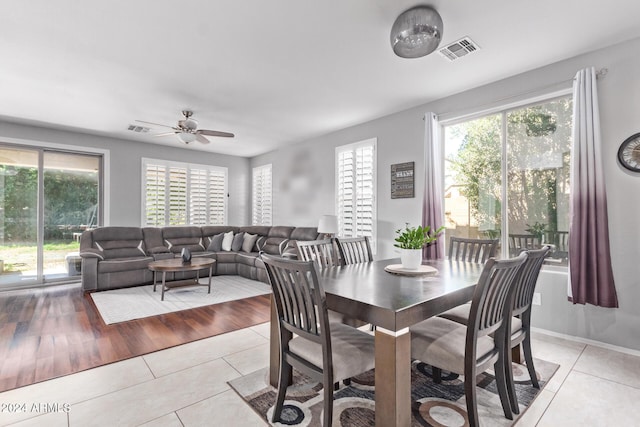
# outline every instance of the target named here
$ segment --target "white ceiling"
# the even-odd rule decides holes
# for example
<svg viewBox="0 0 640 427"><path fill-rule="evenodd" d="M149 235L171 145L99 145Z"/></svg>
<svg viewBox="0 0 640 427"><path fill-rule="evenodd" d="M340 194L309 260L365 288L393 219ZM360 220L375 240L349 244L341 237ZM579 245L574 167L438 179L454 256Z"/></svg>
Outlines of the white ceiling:
<svg viewBox="0 0 640 427"><path fill-rule="evenodd" d="M169 145L180 144L174 136L162 137L136 134L126 129L136 119L174 125L185 108L193 109L201 128L233 132L235 139L213 138L208 146L192 143L189 148L248 157L393 113L576 55L640 36L640 2L636 0L611 0L605 3L593 0L455 0L435 0L429 3L440 12L444 22L443 45L468 35L482 48L479 52L451 63L435 53L419 59L396 58L390 47L389 32L397 15L420 2L404 0L335 0L313 1L289 0L163 0L85 0L40 0L18 1L0 0L0 120L10 121ZM164 128L152 128L151 133L161 133Z"/></svg>

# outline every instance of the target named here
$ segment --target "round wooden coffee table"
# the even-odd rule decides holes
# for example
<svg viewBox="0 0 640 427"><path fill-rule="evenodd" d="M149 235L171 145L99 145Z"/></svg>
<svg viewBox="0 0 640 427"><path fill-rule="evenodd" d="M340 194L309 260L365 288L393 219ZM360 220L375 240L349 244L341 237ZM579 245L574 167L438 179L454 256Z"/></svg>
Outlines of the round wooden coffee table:
<svg viewBox="0 0 640 427"><path fill-rule="evenodd" d="M157 280L156 276L158 272L162 272L162 288L161 301L164 301L164 292L177 287L196 286L207 286L210 294L212 273L216 260L204 257L200 258L192 258L189 263L183 263L181 258L177 258L153 261L149 263L148 267L154 274L153 282L154 286L153 290L156 291ZM166 282L166 272L185 272L187 271L196 271L197 275L195 279L189 279L170 281ZM199 271L207 268L209 269L209 277L208 284L199 284Z"/></svg>

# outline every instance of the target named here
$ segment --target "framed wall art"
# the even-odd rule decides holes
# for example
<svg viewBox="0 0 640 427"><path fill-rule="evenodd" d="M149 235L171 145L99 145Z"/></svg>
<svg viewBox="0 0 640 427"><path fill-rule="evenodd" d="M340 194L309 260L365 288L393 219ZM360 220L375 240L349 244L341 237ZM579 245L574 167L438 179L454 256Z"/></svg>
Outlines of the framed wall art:
<svg viewBox="0 0 640 427"><path fill-rule="evenodd" d="M404 162L406 163L391 164L391 199L402 198L414 198L414 170L415 162Z"/></svg>

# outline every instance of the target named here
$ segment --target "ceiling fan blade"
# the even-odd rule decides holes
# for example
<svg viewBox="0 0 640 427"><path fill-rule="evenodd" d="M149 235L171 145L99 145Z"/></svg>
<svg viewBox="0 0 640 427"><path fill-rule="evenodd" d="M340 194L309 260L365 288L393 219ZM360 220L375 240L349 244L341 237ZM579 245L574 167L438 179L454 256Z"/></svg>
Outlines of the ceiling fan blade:
<svg viewBox="0 0 640 427"><path fill-rule="evenodd" d="M204 144L209 144L210 142L209 140L200 134L198 134L200 133L196 134L196 140L201 143Z"/></svg>
<svg viewBox="0 0 640 427"><path fill-rule="evenodd" d="M156 134L153 136L159 137L173 135L180 132L174 131L172 132L168 132L157 134Z"/></svg>
<svg viewBox="0 0 640 427"><path fill-rule="evenodd" d="M222 137L234 137L234 134L232 133L218 131L202 129L203 130L197 130L196 133L199 134L211 136Z"/></svg>
<svg viewBox="0 0 640 427"><path fill-rule="evenodd" d="M156 123L145 121L139 120L135 120L136 122L148 124L156 126L166 127L170 128L174 128L175 127Z"/></svg>

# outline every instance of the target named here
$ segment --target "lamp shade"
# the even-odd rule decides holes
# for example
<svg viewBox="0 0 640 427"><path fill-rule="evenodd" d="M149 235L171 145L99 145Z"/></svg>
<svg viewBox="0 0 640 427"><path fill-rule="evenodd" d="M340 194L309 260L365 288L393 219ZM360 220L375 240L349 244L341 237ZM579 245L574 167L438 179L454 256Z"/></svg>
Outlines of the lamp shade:
<svg viewBox="0 0 640 427"><path fill-rule="evenodd" d="M196 139L196 135L192 133L186 132L181 132L177 134L179 140L184 143L188 144Z"/></svg>
<svg viewBox="0 0 640 427"><path fill-rule="evenodd" d="M393 50L396 55L405 58L417 58L427 55L435 50L438 46L442 38L443 32L443 22L441 17L436 10L427 6L417 6L404 12L398 16L393 25L391 30L390 39Z"/></svg>
<svg viewBox="0 0 640 427"><path fill-rule="evenodd" d="M323 234L338 234L338 221L337 216L333 215L322 215L319 221L317 232Z"/></svg>

